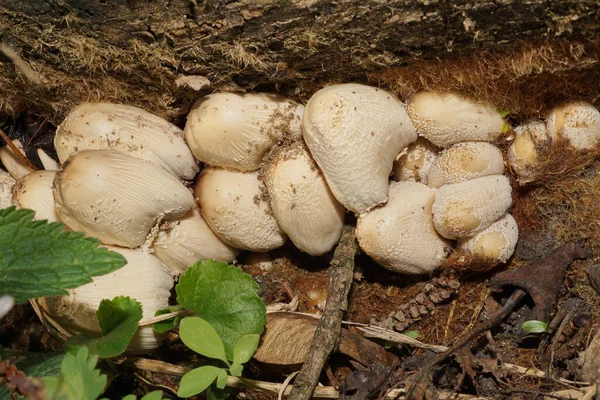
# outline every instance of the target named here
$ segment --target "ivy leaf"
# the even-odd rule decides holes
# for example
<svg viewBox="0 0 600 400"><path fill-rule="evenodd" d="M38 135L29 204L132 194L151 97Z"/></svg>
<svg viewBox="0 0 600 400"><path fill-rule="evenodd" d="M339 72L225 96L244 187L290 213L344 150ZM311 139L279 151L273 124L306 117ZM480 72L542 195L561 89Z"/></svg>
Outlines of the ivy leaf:
<svg viewBox="0 0 600 400"><path fill-rule="evenodd" d="M525 332L532 333L542 333L547 331L548 324L541 321L533 320L528 320L530 321L525 321L522 326L522 328Z"/></svg>
<svg viewBox="0 0 600 400"><path fill-rule="evenodd" d="M185 398L196 395L204 391L212 384L219 374L222 369L214 366L202 366L186 373L181 380L178 391L178 396Z"/></svg>
<svg viewBox="0 0 600 400"><path fill-rule="evenodd" d="M221 360L228 364L226 356L223 342L213 327L206 321L198 317L189 317L182 319L180 324L179 333L181 340L187 347L200 354L207 357Z"/></svg>
<svg viewBox="0 0 600 400"><path fill-rule="evenodd" d="M117 356L124 352L129 344L133 336L137 331L139 322L142 318L142 307L140 303L129 297L119 296L111 300L102 300L96 314L103 334L103 337L90 339L83 335L71 338L66 345L75 349L81 346L86 346L92 354L96 354L102 358L108 358Z"/></svg>
<svg viewBox="0 0 600 400"><path fill-rule="evenodd" d="M182 315L177 315L179 316L162 321L153 324L152 326L153 330L159 333L163 333L168 331L178 326L180 322L183 317ZM163 315L182 310L184 308L180 306L173 306L168 308L156 311L155 316Z"/></svg>
<svg viewBox="0 0 600 400"><path fill-rule="evenodd" d="M92 277L109 273L118 269L126 264L125 258L121 255L103 248L98 248L99 240L92 238L85 238L81 232L65 232L63 224L44 221L34 221L34 211L25 209L17 210L13 207L0 210L0 294L7 294L13 296L17 305L31 298L67 294L66 289L78 287L92 281Z"/></svg>
<svg viewBox="0 0 600 400"><path fill-rule="evenodd" d="M266 320L266 308L262 299L257 295L258 285L253 281L251 276L226 263L213 261L203 261L195 264L182 275L176 288L178 304L194 312L212 325L223 341L227 358L233 359L233 348L240 338L248 334L262 334Z"/></svg>
<svg viewBox="0 0 600 400"><path fill-rule="evenodd" d="M61 365L61 373L59 377L46 377L42 379L48 393L47 398L86 399L97 399L103 391L106 385L107 379L106 375L102 375L99 369L95 369L98 359L97 355L88 357L88 349L85 347L79 348L76 354L70 354L65 356Z"/></svg>
<svg viewBox="0 0 600 400"><path fill-rule="evenodd" d="M246 335L239 339L234 348L233 355L233 362L237 364L243 364L249 361L256 350L258 346L260 339L260 335L256 334L250 334Z"/></svg>

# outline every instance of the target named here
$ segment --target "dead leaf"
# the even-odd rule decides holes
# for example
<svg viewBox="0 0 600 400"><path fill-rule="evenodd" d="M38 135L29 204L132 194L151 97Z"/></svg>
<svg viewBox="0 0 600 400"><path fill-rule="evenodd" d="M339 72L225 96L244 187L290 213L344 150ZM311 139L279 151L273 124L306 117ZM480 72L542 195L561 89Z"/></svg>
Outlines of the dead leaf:
<svg viewBox="0 0 600 400"><path fill-rule="evenodd" d="M590 381L598 379L598 376L600 376L600 331L594 337L585 351L581 353L579 358L579 362L581 366L580 375L581 379L585 381Z"/></svg>
<svg viewBox="0 0 600 400"><path fill-rule="evenodd" d="M355 400L360 400L368 398L379 391L389 379L390 375L394 368L392 367L379 364L371 369L365 370L355 371L349 374L339 389L340 395L340 399Z"/></svg>

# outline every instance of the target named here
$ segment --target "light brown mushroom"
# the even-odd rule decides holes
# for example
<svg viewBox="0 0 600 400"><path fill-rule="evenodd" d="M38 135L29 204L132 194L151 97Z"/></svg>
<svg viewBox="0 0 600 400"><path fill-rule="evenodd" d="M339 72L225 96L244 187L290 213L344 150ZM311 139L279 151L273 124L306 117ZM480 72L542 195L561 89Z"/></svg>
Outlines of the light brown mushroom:
<svg viewBox="0 0 600 400"><path fill-rule="evenodd" d="M516 174L520 183L526 183L534 180L535 167L539 165L539 149L550 145L550 141L546 132L546 124L541 121L531 121L519 126L514 129L516 136L507 153L507 158L512 169Z"/></svg>
<svg viewBox="0 0 600 400"><path fill-rule="evenodd" d="M594 106L589 103L581 101L575 101L567 103L556 108L551 112L547 119L547 123L546 127L548 136L554 141L560 138L567 140L573 147L579 150L590 149L596 146L600 141L600 113Z"/></svg>
<svg viewBox="0 0 600 400"><path fill-rule="evenodd" d="M60 222L55 207L52 187L56 172L54 171L42 171L44 170L30 173L17 180L12 192L12 202L18 209L23 208L30 209L35 211L35 219L40 220L47 220L50 222Z"/></svg>
<svg viewBox="0 0 600 400"><path fill-rule="evenodd" d="M9 146L5 144L0 150L0 160L5 168L14 179L18 179L34 171L29 165L25 163L22 157L17 156ZM24 149L22 143L18 140L12 140L13 144L17 147L23 156L25 156Z"/></svg>
<svg viewBox="0 0 600 400"><path fill-rule="evenodd" d="M420 137L417 141L412 143L407 147L401 151L394 164L393 180L397 181L413 181L427 184L430 169L438 155L439 149L429 141Z"/></svg>
<svg viewBox="0 0 600 400"><path fill-rule="evenodd" d="M6 171L0 170L0 209L9 208L12 204L12 191L15 181L10 174Z"/></svg>
<svg viewBox="0 0 600 400"><path fill-rule="evenodd" d="M459 248L478 256L494 259L501 263L508 261L515 251L518 239L518 226L511 214L506 214L504 217L495 222L487 228L474 236L459 243Z"/></svg>

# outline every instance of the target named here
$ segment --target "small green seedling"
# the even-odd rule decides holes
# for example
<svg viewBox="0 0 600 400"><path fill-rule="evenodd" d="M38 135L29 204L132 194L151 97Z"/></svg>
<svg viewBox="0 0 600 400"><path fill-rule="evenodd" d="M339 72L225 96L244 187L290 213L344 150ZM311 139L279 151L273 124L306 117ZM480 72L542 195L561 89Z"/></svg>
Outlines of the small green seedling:
<svg viewBox="0 0 600 400"><path fill-rule="evenodd" d="M532 333L543 333L547 331L548 325L548 324L541 321L534 320L530 320L523 323L522 328L525 332Z"/></svg>

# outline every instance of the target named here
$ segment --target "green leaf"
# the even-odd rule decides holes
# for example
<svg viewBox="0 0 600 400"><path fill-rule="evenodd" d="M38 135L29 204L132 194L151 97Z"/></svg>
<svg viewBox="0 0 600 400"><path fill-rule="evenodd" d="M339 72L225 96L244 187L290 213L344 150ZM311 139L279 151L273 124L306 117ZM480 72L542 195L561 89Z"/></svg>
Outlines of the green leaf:
<svg viewBox="0 0 600 400"><path fill-rule="evenodd" d="M223 369L221 369L217 378L216 387L219 389L223 389L226 387L227 381L228 376L226 371Z"/></svg>
<svg viewBox="0 0 600 400"><path fill-rule="evenodd" d="M59 376L61 371L62 362L66 355L64 352L54 352L52 353L37 353L27 356L27 358L16 363L16 366L28 376L34 377Z"/></svg>
<svg viewBox="0 0 600 400"><path fill-rule="evenodd" d="M33 221L35 211L11 207L0 211L0 294L7 294L13 296L17 305L31 298L66 294L66 289L78 287L92 281L92 277L109 273L118 269L126 264L125 258L121 255L103 248L97 248L100 242L93 238L85 238L81 232L65 232L63 224L44 221Z"/></svg>
<svg viewBox="0 0 600 400"><path fill-rule="evenodd" d="M403 332L403 334L413 339L417 339L419 337L419 333L418 332L413 330L414 331L407 331Z"/></svg>
<svg viewBox="0 0 600 400"><path fill-rule="evenodd" d="M497 107L496 110L500 115L503 118L509 115L510 113L511 112L507 109L502 108L504 107Z"/></svg>
<svg viewBox="0 0 600 400"><path fill-rule="evenodd" d="M525 332L532 333L542 333L547 331L548 324L541 321L534 320L530 320L523 323L522 328Z"/></svg>
<svg viewBox="0 0 600 400"><path fill-rule="evenodd" d="M217 377L222 369L214 366L202 366L186 373L181 380L178 391L178 396L185 398L199 394L208 388Z"/></svg>
<svg viewBox="0 0 600 400"><path fill-rule="evenodd" d="M501 128L501 133L507 133L509 129L509 125L505 123L504 123Z"/></svg>
<svg viewBox="0 0 600 400"><path fill-rule="evenodd" d="M229 370L232 376L239 377L242 375L243 369L243 365L234 363L234 365L233 363L229 369Z"/></svg>
<svg viewBox="0 0 600 400"><path fill-rule="evenodd" d="M128 395L122 398L122 400L137 400L137 396L136 396L132 394Z"/></svg>
<svg viewBox="0 0 600 400"><path fill-rule="evenodd" d="M250 334L246 335L239 339L234 348L233 355L233 362L239 364L243 364L249 361L256 350L259 344L260 339L260 335L256 334Z"/></svg>
<svg viewBox="0 0 600 400"><path fill-rule="evenodd" d="M232 360L234 347L240 338L248 334L262 334L266 320L266 308L262 299L257 295L258 285L253 281L251 276L233 266L226 263L213 261L202 261L191 267L182 275L176 288L178 304L194 312L212 325L223 341L227 358Z"/></svg>
<svg viewBox="0 0 600 400"><path fill-rule="evenodd" d="M228 363L225 353L223 342L216 331L208 322L201 318L197 317L188 317L181 320L179 334L182 341L187 347L200 354L207 357L221 360Z"/></svg>
<svg viewBox="0 0 600 400"><path fill-rule="evenodd" d="M95 368L98 360L97 356L88 357L88 349L82 346L75 355L71 354L65 356L62 362L61 369L61 374L58 378L54 377L49 377L41 378L48 392L48 398L52 399L87 400L94 400L98 398L103 391L106 385L107 379L106 375L102 375L99 370Z"/></svg>
<svg viewBox="0 0 600 400"><path fill-rule="evenodd" d="M139 322L142 318L142 307L140 303L129 297L119 296L111 300L102 300L96 314L103 334L101 338L92 338L82 335L69 339L66 346L75 348L86 346L92 354L96 354L102 358L108 358L117 356L124 352L129 344L133 336L137 331Z"/></svg>
<svg viewBox="0 0 600 400"><path fill-rule="evenodd" d="M162 400L162 391L157 390L146 394L147 395L143 396L141 400Z"/></svg>
<svg viewBox="0 0 600 400"><path fill-rule="evenodd" d="M163 333L168 331L178 326L183 316L179 315L173 318L155 323L152 326L154 331L159 333ZM155 314L155 316L163 315L182 310L184 308L180 306L173 306L165 309L159 310Z"/></svg>
<svg viewBox="0 0 600 400"><path fill-rule="evenodd" d="M233 391L234 389L229 387L223 388L225 389L219 389L214 385L209 387L206 391L207 400L224 400L228 398Z"/></svg>

